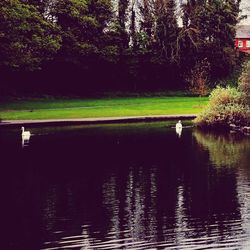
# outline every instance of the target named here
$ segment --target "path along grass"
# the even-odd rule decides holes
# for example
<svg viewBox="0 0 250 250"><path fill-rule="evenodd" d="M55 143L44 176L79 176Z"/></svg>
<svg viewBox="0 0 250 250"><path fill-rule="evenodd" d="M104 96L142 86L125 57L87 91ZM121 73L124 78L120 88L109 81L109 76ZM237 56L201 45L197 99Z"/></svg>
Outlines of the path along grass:
<svg viewBox="0 0 250 250"><path fill-rule="evenodd" d="M92 99L47 99L31 100L9 101L0 103L0 118L3 120L16 120L49 119L59 119L82 118L114 117L156 115L167 115L196 114L200 113L207 103L208 98L204 97L201 98L197 97L130 97L128 98L114 98Z"/></svg>

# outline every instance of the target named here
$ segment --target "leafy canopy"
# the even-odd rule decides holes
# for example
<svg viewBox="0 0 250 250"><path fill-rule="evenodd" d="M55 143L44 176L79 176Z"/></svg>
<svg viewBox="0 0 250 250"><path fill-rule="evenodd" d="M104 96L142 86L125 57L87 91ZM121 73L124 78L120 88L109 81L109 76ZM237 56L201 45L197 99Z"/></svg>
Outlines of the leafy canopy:
<svg viewBox="0 0 250 250"><path fill-rule="evenodd" d="M34 6L23 3L18 0L3 0L0 4L0 59L1 57L0 66L5 66L16 69L31 70L39 68L42 62L52 59L54 55L60 47L61 39L58 34L58 30L53 23L47 22Z"/></svg>

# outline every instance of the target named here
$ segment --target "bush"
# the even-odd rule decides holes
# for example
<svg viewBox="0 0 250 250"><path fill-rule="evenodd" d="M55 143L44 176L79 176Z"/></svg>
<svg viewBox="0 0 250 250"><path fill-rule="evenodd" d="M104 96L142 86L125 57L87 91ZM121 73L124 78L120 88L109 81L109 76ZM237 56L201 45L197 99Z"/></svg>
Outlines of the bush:
<svg viewBox="0 0 250 250"><path fill-rule="evenodd" d="M239 89L243 94L244 102L248 105L250 106L250 61L244 65L244 69L242 74L239 80Z"/></svg>
<svg viewBox="0 0 250 250"><path fill-rule="evenodd" d="M243 72L239 80L238 88L231 87L221 88L223 87L218 87L212 91L209 102L207 107L195 120L196 124L201 127L227 127L231 124L238 126L246 126L250 125L250 61L244 65Z"/></svg>
<svg viewBox="0 0 250 250"><path fill-rule="evenodd" d="M189 90L194 94L196 94L200 96L206 96L208 93L208 88L207 84L209 75L210 68L210 64L207 59L205 59L200 62L197 62L193 69L191 71L191 76L187 77L187 81L189 82Z"/></svg>
<svg viewBox="0 0 250 250"><path fill-rule="evenodd" d="M229 127L230 124L234 124L240 126L249 124L250 120L250 107L245 103L242 97L246 94L235 88L231 87L221 88L223 87L218 87L212 91L209 102L207 107L194 121L197 126L202 127Z"/></svg>

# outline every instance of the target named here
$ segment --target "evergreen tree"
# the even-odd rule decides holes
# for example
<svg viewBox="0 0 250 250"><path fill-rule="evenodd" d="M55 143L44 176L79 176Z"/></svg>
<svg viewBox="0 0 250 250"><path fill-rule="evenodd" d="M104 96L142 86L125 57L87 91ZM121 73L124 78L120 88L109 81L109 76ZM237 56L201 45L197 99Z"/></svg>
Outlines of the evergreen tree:
<svg viewBox="0 0 250 250"><path fill-rule="evenodd" d="M181 46L180 50L182 63L188 65L194 66L197 61L201 61L206 58L207 58L211 66L211 71L214 78L223 77L229 74L232 70L236 62L236 56L234 48L234 44L236 25L238 21L240 9L239 8L240 1L236 0L189 0L183 7L183 27L180 33L182 35L181 39ZM187 57L187 55L191 55L191 57Z"/></svg>
<svg viewBox="0 0 250 250"><path fill-rule="evenodd" d="M121 50L124 49L128 48L129 42L129 36L126 29L127 17L127 12L129 4L129 0L118 0L118 24L119 24L118 28L117 32L118 31L121 41L120 46L121 46Z"/></svg>
<svg viewBox="0 0 250 250"><path fill-rule="evenodd" d="M105 34L105 29L112 16L112 8L110 0L59 0L56 4L53 13L56 17L57 21L57 25L61 28L63 41L62 48L60 52L60 55L65 58L74 60L78 60L85 56L93 56L99 52L105 46L103 37Z"/></svg>
<svg viewBox="0 0 250 250"><path fill-rule="evenodd" d="M137 48L137 38L136 34L137 36L136 25L136 21L135 4L135 0L132 0L131 7L131 17L130 28L130 32L131 42L133 50L136 50Z"/></svg>
<svg viewBox="0 0 250 250"><path fill-rule="evenodd" d="M176 13L176 5L175 0L157 0L156 3L155 7L156 15L156 40L158 49L164 53L164 57L169 61L171 62L175 60L177 41L178 31L178 27Z"/></svg>
<svg viewBox="0 0 250 250"><path fill-rule="evenodd" d="M153 33L154 35L154 10L152 2L149 0L143 0L141 5L140 8L141 17L140 30L141 37L140 46L145 49L149 51L152 46L152 44L154 40Z"/></svg>
<svg viewBox="0 0 250 250"><path fill-rule="evenodd" d="M55 1L53 0L20 0L24 3L30 4L36 7L39 12L43 14L45 11L46 7L49 3L50 2Z"/></svg>
<svg viewBox="0 0 250 250"><path fill-rule="evenodd" d="M1 57L0 65L20 70L34 70L40 67L42 62L52 59L53 57L60 47L61 38L58 34L58 29L52 24L46 21L36 8L30 5L23 3L18 0L2 0L0 3L0 59Z"/></svg>
<svg viewBox="0 0 250 250"><path fill-rule="evenodd" d="M55 23L56 19L55 20L55 16L52 15L52 11L54 8L56 4L59 0L20 0L23 2L34 6L43 16L47 21L51 21L51 22Z"/></svg>

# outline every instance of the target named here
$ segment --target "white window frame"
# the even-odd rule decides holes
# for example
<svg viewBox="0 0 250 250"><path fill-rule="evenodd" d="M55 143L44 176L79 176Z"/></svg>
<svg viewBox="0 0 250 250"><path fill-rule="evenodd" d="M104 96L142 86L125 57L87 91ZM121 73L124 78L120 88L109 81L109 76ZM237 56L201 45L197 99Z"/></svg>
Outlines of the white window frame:
<svg viewBox="0 0 250 250"><path fill-rule="evenodd" d="M243 48L243 41L241 40L238 41L238 46L239 48Z"/></svg>
<svg viewBox="0 0 250 250"><path fill-rule="evenodd" d="M247 40L246 43L246 47L249 48L250 48L250 40Z"/></svg>

